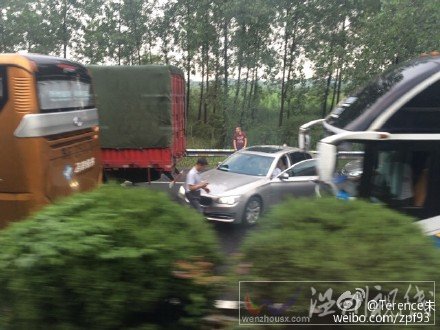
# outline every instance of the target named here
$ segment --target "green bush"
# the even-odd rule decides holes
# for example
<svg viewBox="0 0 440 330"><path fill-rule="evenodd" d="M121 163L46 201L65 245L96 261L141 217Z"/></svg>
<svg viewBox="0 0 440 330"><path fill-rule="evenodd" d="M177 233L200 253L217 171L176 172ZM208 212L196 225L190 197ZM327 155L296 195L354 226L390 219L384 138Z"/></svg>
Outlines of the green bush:
<svg viewBox="0 0 440 330"><path fill-rule="evenodd" d="M217 280L212 274L212 266L219 261L218 250L215 237L200 215L188 208L179 206L169 200L165 194L136 188L129 189L115 186L104 186L94 192L76 195L51 206L28 220L12 225L0 233L0 328L95 328L110 329L147 327L156 325L161 328L191 327L199 324L199 320L212 306Z"/></svg>
<svg viewBox="0 0 440 330"><path fill-rule="evenodd" d="M297 199L288 201L275 208L263 219L259 228L248 236L243 245L240 258L240 274L246 273L245 277L241 276L239 280L278 281L408 281L433 281L440 280L439 265L439 251L435 248L433 239L423 235L411 218L381 206L361 201L346 202L331 198L316 200ZM258 301L273 299L288 299L298 285L294 283L283 285L273 285L255 286L251 296ZM332 286L335 291L348 290L346 284L336 284ZM304 304L310 306L310 300Z"/></svg>

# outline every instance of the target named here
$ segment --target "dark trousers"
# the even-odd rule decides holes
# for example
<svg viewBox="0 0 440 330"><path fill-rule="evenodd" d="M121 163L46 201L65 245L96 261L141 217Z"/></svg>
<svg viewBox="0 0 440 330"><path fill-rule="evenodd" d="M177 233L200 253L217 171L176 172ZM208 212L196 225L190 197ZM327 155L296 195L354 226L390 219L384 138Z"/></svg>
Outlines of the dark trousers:
<svg viewBox="0 0 440 330"><path fill-rule="evenodd" d="M188 200L191 206L197 210L198 212L203 213L203 209L200 203L200 199L201 193L198 189L198 191L190 191L185 193L186 197Z"/></svg>

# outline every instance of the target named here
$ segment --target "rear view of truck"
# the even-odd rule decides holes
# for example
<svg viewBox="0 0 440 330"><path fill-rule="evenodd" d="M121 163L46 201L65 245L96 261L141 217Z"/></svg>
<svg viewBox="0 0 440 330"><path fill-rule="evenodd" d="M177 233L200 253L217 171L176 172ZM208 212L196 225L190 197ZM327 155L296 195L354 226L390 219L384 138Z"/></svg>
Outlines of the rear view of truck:
<svg viewBox="0 0 440 330"><path fill-rule="evenodd" d="M143 182L158 179L163 172L172 174L175 168L176 162L184 155L186 146L185 127L185 82L183 72L173 66L145 65L141 66L89 66L94 82L94 87L100 119L102 161L106 175L133 182Z"/></svg>

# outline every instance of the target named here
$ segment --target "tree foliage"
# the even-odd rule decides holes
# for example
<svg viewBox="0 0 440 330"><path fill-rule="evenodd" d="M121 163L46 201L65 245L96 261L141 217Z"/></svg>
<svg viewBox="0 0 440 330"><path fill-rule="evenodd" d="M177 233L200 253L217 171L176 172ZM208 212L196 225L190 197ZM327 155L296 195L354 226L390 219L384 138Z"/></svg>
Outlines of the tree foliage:
<svg viewBox="0 0 440 330"><path fill-rule="evenodd" d="M314 107L309 117L325 116L345 95L390 65L418 56L422 53L440 49L440 33L436 27L440 17L440 7L437 0L303 0L299 1L277 0L175 0L169 1L147 0L1 0L0 23L0 52L23 50L64 56L87 63L110 64L138 64L157 63L174 64L185 70L187 80L188 102L191 125L200 125L222 132L216 141L221 146L228 144L232 127L241 124L247 131L267 123L260 123L261 115L273 117L264 129L287 129L291 122L291 117L301 116L305 107ZM308 93L317 96L316 103L305 105L303 100ZM265 99L265 93L278 95L275 103ZM198 85L190 84L191 79L198 79ZM267 143L262 138L252 143ZM281 136L277 143L283 143L286 138Z"/></svg>

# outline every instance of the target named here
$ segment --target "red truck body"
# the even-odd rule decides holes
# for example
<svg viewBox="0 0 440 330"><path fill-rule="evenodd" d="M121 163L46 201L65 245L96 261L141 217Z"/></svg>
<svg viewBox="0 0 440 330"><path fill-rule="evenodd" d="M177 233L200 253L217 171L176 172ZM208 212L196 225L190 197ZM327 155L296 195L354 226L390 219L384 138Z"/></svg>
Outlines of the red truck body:
<svg viewBox="0 0 440 330"><path fill-rule="evenodd" d="M169 81L171 83L169 95L167 95L171 102L171 133L169 137L169 142L167 146L149 146L132 148L128 147L102 147L102 164L107 174L131 181L136 182L148 181L158 179L162 173L171 174L175 171L176 162L185 155L186 147L186 102L185 81L183 73L179 70L175 68L169 71L171 76Z"/></svg>

